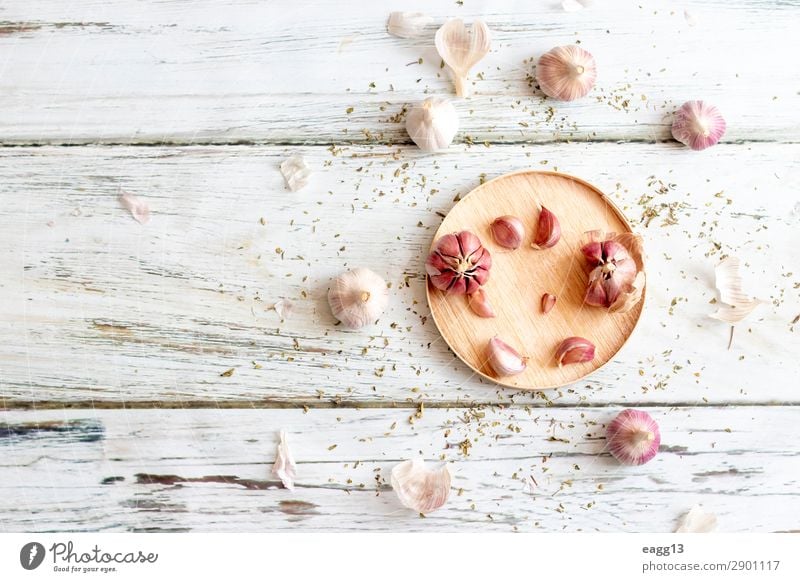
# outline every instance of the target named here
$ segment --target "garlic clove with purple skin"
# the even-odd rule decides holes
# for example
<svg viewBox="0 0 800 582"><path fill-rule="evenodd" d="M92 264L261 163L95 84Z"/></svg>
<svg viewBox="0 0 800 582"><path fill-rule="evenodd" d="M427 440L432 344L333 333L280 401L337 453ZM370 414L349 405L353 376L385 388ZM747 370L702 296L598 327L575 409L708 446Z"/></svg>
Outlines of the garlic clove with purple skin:
<svg viewBox="0 0 800 582"><path fill-rule="evenodd" d="M545 95L563 101L571 101L582 97L589 93L594 85L597 75L595 59L588 51L576 45L557 46L541 56L537 64L536 75L540 88Z"/></svg>
<svg viewBox="0 0 800 582"><path fill-rule="evenodd" d="M468 296L468 302L472 311L479 316L485 318L493 318L497 316L487 297L486 291L482 288L478 288L477 290Z"/></svg>
<svg viewBox="0 0 800 582"><path fill-rule="evenodd" d="M544 293L541 298L541 310L543 314L547 314L552 310L556 303L557 299L555 295L548 293Z"/></svg>
<svg viewBox="0 0 800 582"><path fill-rule="evenodd" d="M607 444L610 453L623 464L634 465L640 465L649 461L657 454L661 440L658 424L647 412L631 409L624 409L609 425L606 432Z"/></svg>
<svg viewBox="0 0 800 582"><path fill-rule="evenodd" d="M536 229L534 240L531 246L533 248L541 250L550 248L554 246L559 242L561 235L560 223L555 215L545 207L541 206Z"/></svg>
<svg viewBox="0 0 800 582"><path fill-rule="evenodd" d="M595 355L595 347L593 343L586 339L578 336L574 336L563 340L556 350L556 358L559 368L566 364L581 363L591 361Z"/></svg>
<svg viewBox="0 0 800 582"><path fill-rule="evenodd" d="M524 238L524 226L522 222L519 218L510 215L506 215L498 218L493 221L490 227L493 236L496 243L501 246L508 249L514 250L520 247Z"/></svg>
<svg viewBox="0 0 800 582"><path fill-rule="evenodd" d="M678 141L696 151L701 151L718 143L726 131L726 122L722 115L715 106L703 101L687 101L677 110L672 126L672 135Z"/></svg>
<svg viewBox="0 0 800 582"><path fill-rule="evenodd" d="M487 355L489 366L500 377L516 375L521 373L527 368L526 359L522 356L513 348L495 336L489 341L487 349Z"/></svg>

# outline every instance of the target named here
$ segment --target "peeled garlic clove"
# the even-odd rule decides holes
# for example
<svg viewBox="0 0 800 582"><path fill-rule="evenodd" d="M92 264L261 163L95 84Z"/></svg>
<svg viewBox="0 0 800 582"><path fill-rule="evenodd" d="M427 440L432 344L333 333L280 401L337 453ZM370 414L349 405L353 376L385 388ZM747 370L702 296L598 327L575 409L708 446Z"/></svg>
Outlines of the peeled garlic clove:
<svg viewBox="0 0 800 582"><path fill-rule="evenodd" d="M423 13L415 12L391 12L389 18L387 25L387 31L392 35L401 38L412 38L421 36L424 31L425 27L433 23L433 18Z"/></svg>
<svg viewBox="0 0 800 582"><path fill-rule="evenodd" d="M594 344L585 338L574 336L563 340L556 351L556 360L560 368L565 364L580 363L591 361L595 355L595 348Z"/></svg>
<svg viewBox="0 0 800 582"><path fill-rule="evenodd" d="M456 234L448 234L438 239L426 262L426 271L434 287L450 294L459 295L475 293L488 279L492 262L490 253L482 244L477 236L468 231L462 231Z"/></svg>
<svg viewBox="0 0 800 582"><path fill-rule="evenodd" d="M672 135L678 141L697 151L703 150L716 144L723 136L726 130L726 122L716 107L703 101L687 101L677 110L672 126Z"/></svg>
<svg viewBox="0 0 800 582"><path fill-rule="evenodd" d="M496 317L496 313L488 300L486 293L483 288L478 288L476 291L468 296L468 302L471 309L474 313L484 318L491 318Z"/></svg>
<svg viewBox="0 0 800 582"><path fill-rule="evenodd" d="M608 425L606 436L607 440L607 445L611 454L622 463L632 465L640 465L649 461L657 454L661 439L658 425L647 412L631 409L625 409Z"/></svg>
<svg viewBox="0 0 800 582"><path fill-rule="evenodd" d="M541 307L542 313L546 314L554 308L557 299L556 296L549 293L544 293L541 298Z"/></svg>
<svg viewBox="0 0 800 582"><path fill-rule="evenodd" d="M522 356L513 348L495 336L488 342L487 354L488 362L492 370L499 376L510 376L522 373L527 368L526 359Z"/></svg>
<svg viewBox="0 0 800 582"><path fill-rule="evenodd" d="M433 470L425 468L423 459L415 458L396 465L391 472L391 485L402 505L423 514L429 513L443 506L449 497L451 481L451 476L446 464L439 469Z"/></svg>
<svg viewBox="0 0 800 582"><path fill-rule="evenodd" d="M410 137L419 148L426 152L435 152L447 148L452 142L458 130L458 115L450 100L439 97L430 97L411 109L406 118L406 129Z"/></svg>
<svg viewBox="0 0 800 582"><path fill-rule="evenodd" d="M489 52L491 36L487 25L479 20L474 21L469 32L461 19L450 19L437 32L435 36L435 46L441 58L451 69L454 77L456 93L459 97L469 97L469 88L467 81L470 69L476 64Z"/></svg>
<svg viewBox="0 0 800 582"><path fill-rule="evenodd" d="M296 191L307 185L311 172L303 157L299 155L293 155L280 164L280 169L287 185L291 191Z"/></svg>
<svg viewBox="0 0 800 582"><path fill-rule="evenodd" d="M546 208L542 206L540 211L534 240L531 246L537 249L545 249L553 247L559 242L561 235L561 231L560 224L556 216Z"/></svg>
<svg viewBox="0 0 800 582"><path fill-rule="evenodd" d="M357 268L341 274L335 278L328 293L328 299L333 315L347 328L356 329L373 322L382 314L388 303L388 289L384 280L378 275L366 268Z"/></svg>
<svg viewBox="0 0 800 582"><path fill-rule="evenodd" d="M498 218L493 221L490 228L496 243L501 246L513 250L519 248L524 237L524 226L521 220L514 216L506 215Z"/></svg>
<svg viewBox="0 0 800 582"><path fill-rule="evenodd" d="M552 98L564 101L571 101L586 95L593 87L597 76L595 60L589 52L576 45L557 46L541 56L537 64L536 75L540 87L543 93Z"/></svg>

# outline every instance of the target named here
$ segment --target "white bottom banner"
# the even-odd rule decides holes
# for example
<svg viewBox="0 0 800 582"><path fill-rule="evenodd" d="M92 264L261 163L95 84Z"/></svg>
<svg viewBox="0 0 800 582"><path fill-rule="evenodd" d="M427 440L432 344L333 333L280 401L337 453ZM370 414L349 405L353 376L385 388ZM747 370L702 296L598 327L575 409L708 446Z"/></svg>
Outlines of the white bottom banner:
<svg viewBox="0 0 800 582"><path fill-rule="evenodd" d="M771 581L800 581L800 537L792 534L378 534L144 534L79 533L73 534L0 534L0 580L102 580L183 579L188 575L198 575L205 579L223 577L244 580L308 580L312 575L325 580L354 580L407 581L416 577L426 581L440 575L445 580L511 580L540 579L544 575L558 576L557 580L621 580L714 580Z"/></svg>

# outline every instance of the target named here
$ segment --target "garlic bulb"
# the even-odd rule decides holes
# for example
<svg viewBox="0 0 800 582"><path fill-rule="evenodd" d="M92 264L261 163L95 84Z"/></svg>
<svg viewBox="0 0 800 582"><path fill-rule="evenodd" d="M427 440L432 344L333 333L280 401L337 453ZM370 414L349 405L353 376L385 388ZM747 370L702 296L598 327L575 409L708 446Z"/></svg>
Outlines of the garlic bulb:
<svg viewBox="0 0 800 582"><path fill-rule="evenodd" d="M392 35L401 38L413 38L421 36L424 31L425 27L433 23L433 18L423 13L415 12L391 12L387 25L387 31Z"/></svg>
<svg viewBox="0 0 800 582"><path fill-rule="evenodd" d="M437 32L435 36L435 46L441 58L450 68L453 74L457 94L460 98L469 96L468 75L471 68L476 64L489 52L491 37L489 30L485 23L479 20L474 21L469 33L461 19L450 19Z"/></svg>
<svg viewBox="0 0 800 582"><path fill-rule="evenodd" d="M388 303L388 289L384 280L379 276L367 268L357 268L341 274L333 282L328 294L329 305L334 316L347 328L356 329L373 322L382 314Z"/></svg>
<svg viewBox="0 0 800 582"><path fill-rule="evenodd" d="M584 234L585 243L581 249L590 269L588 285L584 300L587 305L606 307L609 311L623 313L629 310L641 300L645 284L645 279L643 263L642 240L640 236L632 233L625 233L617 235L613 233L606 234L601 231L590 231Z"/></svg>
<svg viewBox="0 0 800 582"><path fill-rule="evenodd" d="M526 358L522 356L513 348L495 336L489 342L487 348L487 357L488 363L492 370L499 376L510 376L522 373L527 367Z"/></svg>
<svg viewBox="0 0 800 582"><path fill-rule="evenodd" d="M450 294L456 295L473 294L483 285L487 282L492 264L491 254L482 244L479 238L468 230L453 234L448 234L438 239L426 262L426 271L433 286Z"/></svg>
<svg viewBox="0 0 800 582"><path fill-rule="evenodd" d="M676 112L672 127L672 135L678 141L697 151L703 150L716 144L723 136L726 130L726 122L717 108L713 105L700 101L688 101Z"/></svg>
<svg viewBox="0 0 800 582"><path fill-rule="evenodd" d="M675 533L708 533L713 531L717 525L717 518L715 514L706 511L699 505L695 505L684 515L681 518Z"/></svg>
<svg viewBox="0 0 800 582"><path fill-rule="evenodd" d="M657 454L661 440L659 428L654 419L646 412L640 410L626 409L619 413L606 429L607 445L611 454L623 464L640 465L649 461Z"/></svg>
<svg viewBox="0 0 800 582"><path fill-rule="evenodd" d="M586 95L593 87L597 76L595 60L589 52L576 45L557 46L541 56L537 65L536 74L539 85L543 93L552 98L564 101L571 101Z"/></svg>
<svg viewBox="0 0 800 582"><path fill-rule="evenodd" d="M437 470L426 469L423 460L418 458L397 464L391 471L391 485L401 503L406 507L423 514L429 513L443 506L449 497L451 481L451 477L446 464Z"/></svg>
<svg viewBox="0 0 800 582"><path fill-rule="evenodd" d="M452 142L458 130L459 122L457 112L449 100L439 97L431 97L411 109L406 118L406 129L410 137L419 148L426 152L435 152L447 148Z"/></svg>

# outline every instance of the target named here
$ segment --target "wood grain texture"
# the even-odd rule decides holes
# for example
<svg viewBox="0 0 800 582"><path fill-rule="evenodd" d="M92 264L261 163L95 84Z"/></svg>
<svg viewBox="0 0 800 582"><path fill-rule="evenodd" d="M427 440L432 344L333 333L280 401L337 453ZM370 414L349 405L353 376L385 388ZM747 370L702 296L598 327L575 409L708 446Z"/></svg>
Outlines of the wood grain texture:
<svg viewBox="0 0 800 582"><path fill-rule="evenodd" d="M561 141L669 140L670 113L685 100L702 98L716 103L729 121L727 141L799 140L797 79L786 71L785 59L764 56L794 54L800 10L797 2L703 0L634 2L607 0L579 13L564 13L558 1L522 2L503 0L435 3L413 0L404 3L270 0L227 0L222 10L218 1L98 0L65 3L60 0L5 3L0 18L0 50L4 56L0 81L0 135L5 143L235 143L242 140L269 143L408 143L401 119L404 107L431 94L453 94L452 84L433 46L434 31L447 17L483 18L493 32L493 51L474 69L474 98L455 103L462 120L458 141L517 143ZM551 47L576 42L593 52L599 65L598 86L588 98L568 105L544 100L534 81L536 59ZM429 12L436 20L422 39L404 40L388 36L385 26L390 10ZM692 27L683 15L686 9L697 23Z"/></svg>
<svg viewBox="0 0 800 582"><path fill-rule="evenodd" d="M0 151L0 197L10 202L1 206L0 375L4 404L49 401L188 406L240 403L263 405L391 404L519 401L545 404L544 396L517 394L476 378L448 349L429 316L425 297L424 258L445 213L482 179L527 167L551 168L584 176L608 194L643 235L650 259L648 301L638 330L616 359L585 381L546 395L556 404L625 402L664 403L798 402L798 394L786 379L800 374L794 319L800 312L797 272L800 248L793 185L800 179L798 145L720 146L702 156L678 147L611 144L567 144L555 146L455 148L447 154L426 157L409 148L347 148L331 153L327 148L240 147L208 148L11 148ZM389 309L377 325L354 333L336 327L326 302L328 283L337 272L353 266L371 267L393 285ZM737 333L732 351L726 351L727 326L708 317L714 308L713 270L723 253L747 256L751 291L769 300ZM299 193L287 193L277 166L293 150L304 154L315 173L311 184ZM150 224L139 226L117 202L120 189L145 197L153 210ZM295 301L294 315L282 323L270 306L282 297ZM219 376L234 367L232 377Z"/></svg>
<svg viewBox="0 0 800 582"><path fill-rule="evenodd" d="M516 406L506 408L427 410L410 425L407 412L387 410L246 411L184 410L0 412L0 429L11 426L11 434L1 432L0 531L566 531L673 532L677 518L697 502L718 515L720 532L796 530L800 504L800 450L795 437L798 407L765 407L649 409L661 426L663 447L655 459L642 467L621 467L605 452L604 427L618 409L535 410ZM448 460L453 477L451 497L443 509L422 518L401 506L388 486L390 470L398 461L420 455L432 462ZM279 429L287 429L298 466L297 489L284 491L270 474ZM47 430L59 424L70 430Z"/></svg>

